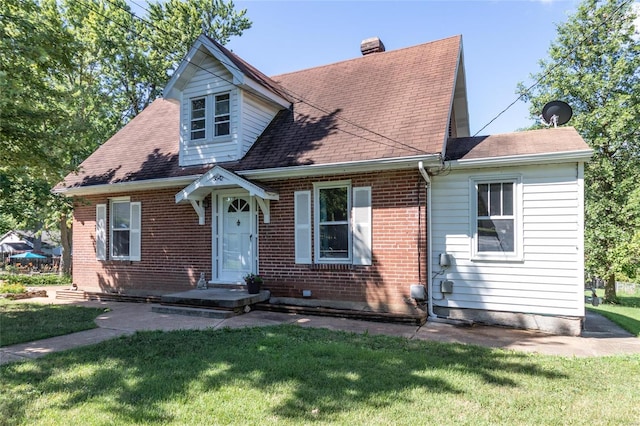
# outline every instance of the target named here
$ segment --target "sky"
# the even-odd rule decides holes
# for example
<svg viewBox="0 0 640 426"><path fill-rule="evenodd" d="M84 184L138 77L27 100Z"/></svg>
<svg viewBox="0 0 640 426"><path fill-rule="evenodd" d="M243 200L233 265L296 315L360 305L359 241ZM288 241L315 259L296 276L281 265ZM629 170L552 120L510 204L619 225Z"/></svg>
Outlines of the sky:
<svg viewBox="0 0 640 426"><path fill-rule="evenodd" d="M355 1L319 0L234 0L236 10L247 9L246 15L254 24L239 37L233 37L226 47L267 75L272 76L361 57L360 44L362 40L375 36L381 39L387 51L408 47L457 35L462 35L471 136L480 131L480 135L511 132L530 127L534 122L529 113L529 105L520 100L497 118L500 113L517 99L516 86L520 81L527 87L535 83L530 75L540 71L539 61L548 58L548 49L557 36L557 25L564 23L576 11L579 0L457 0L441 1L429 0L395 1L360 0Z"/></svg>

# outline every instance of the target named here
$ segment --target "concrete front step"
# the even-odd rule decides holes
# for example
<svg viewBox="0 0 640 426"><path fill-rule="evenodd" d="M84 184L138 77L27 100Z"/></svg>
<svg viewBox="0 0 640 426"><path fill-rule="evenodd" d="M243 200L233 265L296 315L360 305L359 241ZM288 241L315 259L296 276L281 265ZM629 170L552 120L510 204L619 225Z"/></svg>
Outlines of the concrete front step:
<svg viewBox="0 0 640 426"><path fill-rule="evenodd" d="M182 306L171 306L162 305L158 306L152 306L151 312L175 315L181 315L195 317L219 319L226 319L239 314L239 313L229 310L202 308Z"/></svg>
<svg viewBox="0 0 640 426"><path fill-rule="evenodd" d="M215 308L220 308L230 310L238 310L251 305L269 300L271 293L267 290L262 290L257 294L249 294L246 289L238 288L211 288L209 289L199 290L199 289L163 295L160 301L161 305L182 305L190 307Z"/></svg>

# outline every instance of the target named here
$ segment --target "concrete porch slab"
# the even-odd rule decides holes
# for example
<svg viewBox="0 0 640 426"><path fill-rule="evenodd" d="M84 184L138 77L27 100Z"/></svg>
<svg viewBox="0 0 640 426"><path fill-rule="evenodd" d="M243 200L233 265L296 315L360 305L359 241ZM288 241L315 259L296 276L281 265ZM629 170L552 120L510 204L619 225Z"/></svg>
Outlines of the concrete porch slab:
<svg viewBox="0 0 640 426"><path fill-rule="evenodd" d="M161 299L160 303L164 305L185 305L190 306L212 308L235 309L269 300L271 293L267 290L262 290L257 294L249 294L246 289L234 288L211 288L207 289L197 289L163 295Z"/></svg>

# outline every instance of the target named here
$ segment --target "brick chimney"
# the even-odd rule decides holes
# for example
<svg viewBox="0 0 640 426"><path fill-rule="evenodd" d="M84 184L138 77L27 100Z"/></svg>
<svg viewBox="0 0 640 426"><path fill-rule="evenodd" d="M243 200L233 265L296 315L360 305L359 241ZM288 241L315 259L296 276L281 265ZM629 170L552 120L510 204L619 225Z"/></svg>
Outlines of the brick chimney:
<svg viewBox="0 0 640 426"><path fill-rule="evenodd" d="M363 56L374 53L384 52L385 50L384 44L382 42L378 37L374 37L363 40L361 43L360 49Z"/></svg>

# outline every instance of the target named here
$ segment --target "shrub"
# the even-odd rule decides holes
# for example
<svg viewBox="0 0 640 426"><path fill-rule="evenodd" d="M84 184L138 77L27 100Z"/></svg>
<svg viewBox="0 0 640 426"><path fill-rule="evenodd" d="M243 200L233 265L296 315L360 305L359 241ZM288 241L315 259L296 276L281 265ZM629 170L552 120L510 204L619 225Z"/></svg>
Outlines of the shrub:
<svg viewBox="0 0 640 426"><path fill-rule="evenodd" d="M0 294L20 294L25 293L26 289L25 286L19 283L10 283L6 281L0 281Z"/></svg>
<svg viewBox="0 0 640 426"><path fill-rule="evenodd" d="M71 277L67 275L49 274L36 274L34 275L4 275L3 279L12 284L21 284L27 287L49 286L58 285L69 285L72 281Z"/></svg>

